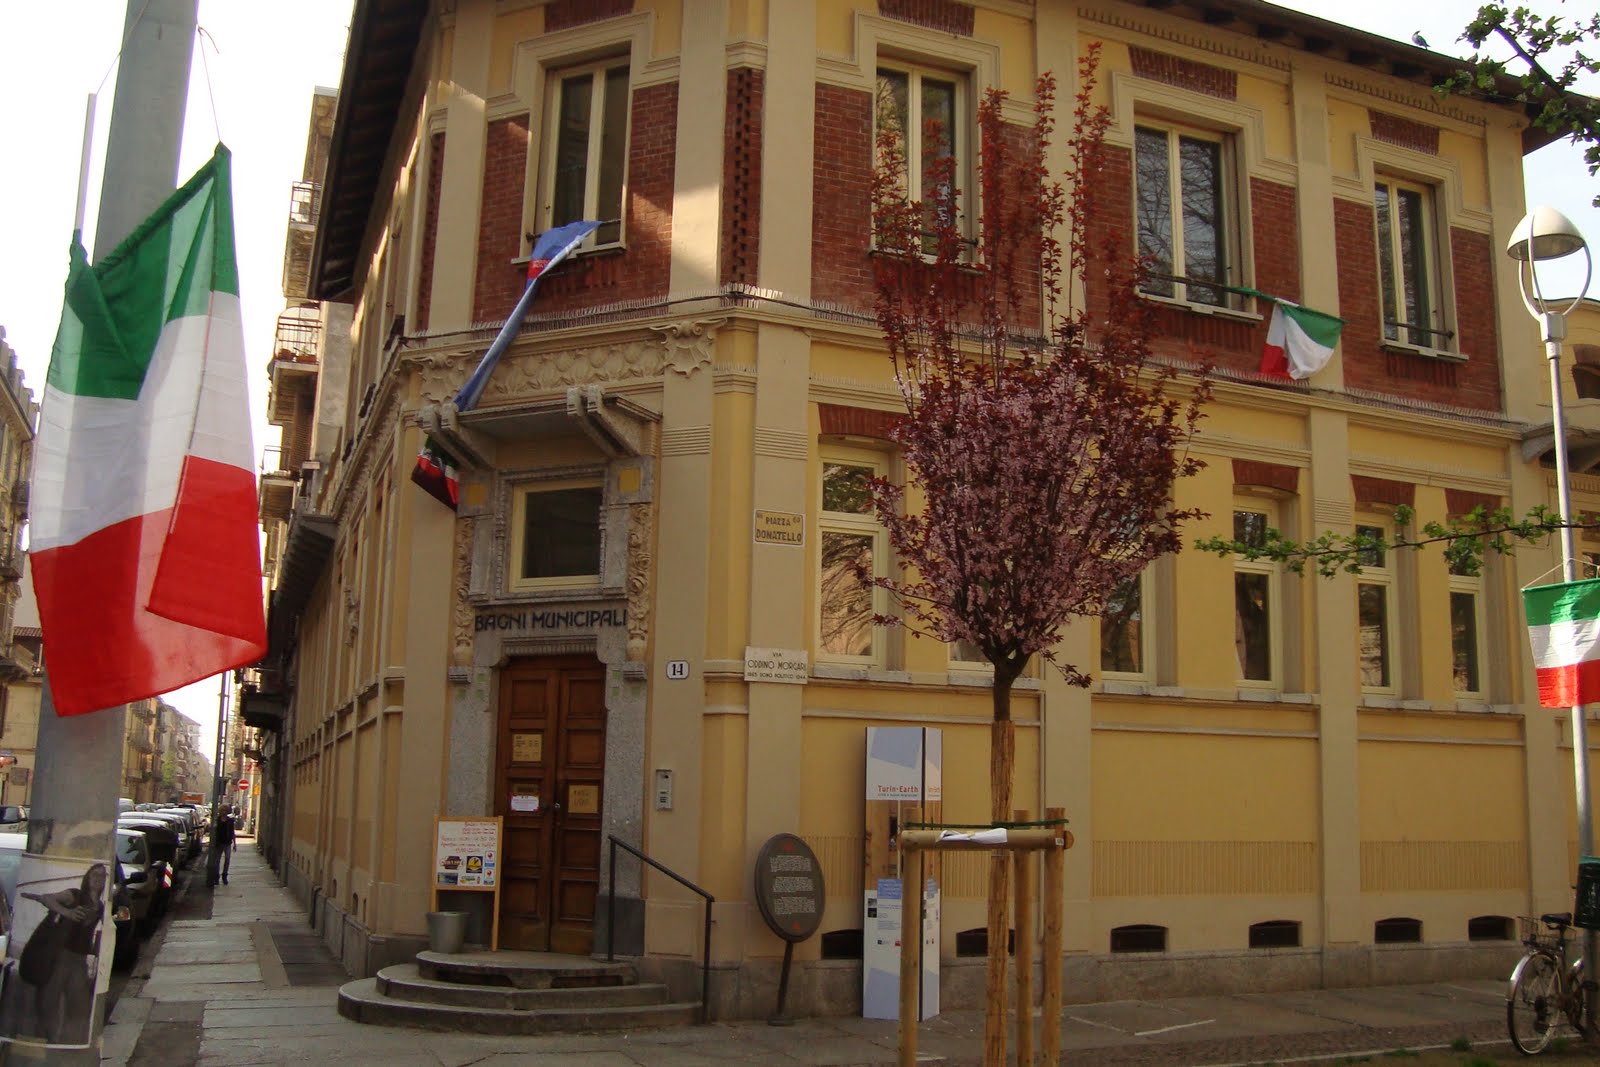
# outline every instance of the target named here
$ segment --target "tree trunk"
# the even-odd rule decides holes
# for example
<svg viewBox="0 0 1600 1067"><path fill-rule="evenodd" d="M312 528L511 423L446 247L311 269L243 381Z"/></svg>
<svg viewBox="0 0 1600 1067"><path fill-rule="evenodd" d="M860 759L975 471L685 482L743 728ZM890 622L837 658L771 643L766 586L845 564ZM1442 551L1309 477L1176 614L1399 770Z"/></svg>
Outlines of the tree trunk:
<svg viewBox="0 0 1600 1067"><path fill-rule="evenodd" d="M1008 914L1010 859L1009 852L998 851L990 854L990 872L987 916L987 947L985 1039L985 1067L1002 1067L1006 1063L1007 981L1007 962L1010 927ZM1008 712L1013 677L1006 677L997 669L993 688L994 719L991 725L991 817L996 823L1010 819L1014 759L1014 725Z"/></svg>

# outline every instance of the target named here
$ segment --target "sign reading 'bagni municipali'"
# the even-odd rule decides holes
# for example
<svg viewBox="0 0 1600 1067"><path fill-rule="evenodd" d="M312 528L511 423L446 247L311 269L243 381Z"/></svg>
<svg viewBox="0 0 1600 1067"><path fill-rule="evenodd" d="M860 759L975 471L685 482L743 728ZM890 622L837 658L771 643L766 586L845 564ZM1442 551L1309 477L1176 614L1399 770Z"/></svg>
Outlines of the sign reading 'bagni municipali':
<svg viewBox="0 0 1600 1067"><path fill-rule="evenodd" d="M825 886L819 862L807 844L796 835L785 833L770 838L759 851L755 869L755 891L758 907L764 919L777 936L791 942L803 941L813 935L820 925L825 901Z"/></svg>
<svg viewBox="0 0 1600 1067"><path fill-rule="evenodd" d="M745 650L744 669L744 681L750 681L795 684L806 684L809 676L808 655L806 650L783 649L747 646Z"/></svg>
<svg viewBox="0 0 1600 1067"><path fill-rule="evenodd" d="M576 630L585 631L608 627L621 627L627 624L627 607L612 608L540 609L508 611L481 612L474 615L474 632L520 630Z"/></svg>

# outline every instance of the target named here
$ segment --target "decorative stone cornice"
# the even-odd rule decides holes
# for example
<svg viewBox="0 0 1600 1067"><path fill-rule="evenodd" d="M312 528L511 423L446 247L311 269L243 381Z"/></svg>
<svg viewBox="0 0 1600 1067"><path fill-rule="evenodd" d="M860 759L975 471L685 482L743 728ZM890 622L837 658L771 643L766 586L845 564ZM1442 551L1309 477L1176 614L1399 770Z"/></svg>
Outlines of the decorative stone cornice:
<svg viewBox="0 0 1600 1067"><path fill-rule="evenodd" d="M717 330L728 321L727 316L646 325L643 334L635 326L626 333L584 337L574 334L555 342L543 341L536 346L531 339L515 341L492 374L481 399L483 403L507 403L575 385L602 384L661 377L670 371L687 377L712 365ZM418 378L422 401L437 404L454 395L481 358L482 348L477 343L455 343L409 350L401 357L400 366Z"/></svg>
<svg viewBox="0 0 1600 1067"><path fill-rule="evenodd" d="M1252 45L1241 39L1217 33L1207 33L1199 24L1187 23L1182 25L1140 17L1129 10L1080 5L1077 16L1084 22L1100 25L1175 44L1200 52L1223 56L1286 72L1291 69L1287 57L1278 55L1261 45Z"/></svg>

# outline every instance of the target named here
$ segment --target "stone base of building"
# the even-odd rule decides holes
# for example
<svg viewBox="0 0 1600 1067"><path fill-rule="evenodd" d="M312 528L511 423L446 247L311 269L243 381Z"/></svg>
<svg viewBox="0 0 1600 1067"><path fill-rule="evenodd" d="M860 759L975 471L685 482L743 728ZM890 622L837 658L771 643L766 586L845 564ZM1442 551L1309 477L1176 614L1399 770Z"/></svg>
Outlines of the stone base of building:
<svg viewBox="0 0 1600 1067"><path fill-rule="evenodd" d="M1516 941L1496 941L1255 950L1228 952L1082 954L1063 957L1063 998L1065 1003L1392 985L1472 978L1507 977L1523 949ZM308 879L291 867L287 872L287 888L306 906L309 921L344 967L355 977L369 977L391 964L410 962L428 943L421 935L376 935L310 885ZM797 1017L858 1015L861 1009L862 966L860 960L818 960L794 963L788 993L788 1013ZM712 964L709 985L710 1019L767 1019L776 1010L781 959ZM664 983L675 1001L699 1001L703 985L699 961L635 955L643 939L643 907L638 899L618 896L616 957L635 963L642 980ZM948 1009L979 1008L984 1002L985 960L964 957L941 962L941 1005ZM595 955L605 953L604 900L596 927ZM1041 989L1042 969L1036 963L1035 990Z"/></svg>
<svg viewBox="0 0 1600 1067"><path fill-rule="evenodd" d="M306 908L308 923L348 973L357 978L373 977L380 969L394 964L411 962L417 953L427 948L427 937L419 935L375 935L347 912L322 895L320 889L313 887L303 873L290 866L286 871L285 884L295 898Z"/></svg>
<svg viewBox="0 0 1600 1067"><path fill-rule="evenodd" d="M1505 978L1523 951L1517 942L1450 943L1156 954L1071 955L1062 959L1064 1003L1391 985L1471 978ZM794 963L788 993L787 1013L799 1017L856 1015L861 1011L862 964L856 960L827 960ZM734 964L713 964L710 979L711 1019L767 1019L776 1009L781 960L760 960ZM941 1006L947 1009L976 1009L984 1004L985 960L959 957L941 962ZM699 961L639 957L635 961L644 980L665 982L675 1000L699 1000L701 985ZM1041 988L1041 968L1036 964L1035 991Z"/></svg>

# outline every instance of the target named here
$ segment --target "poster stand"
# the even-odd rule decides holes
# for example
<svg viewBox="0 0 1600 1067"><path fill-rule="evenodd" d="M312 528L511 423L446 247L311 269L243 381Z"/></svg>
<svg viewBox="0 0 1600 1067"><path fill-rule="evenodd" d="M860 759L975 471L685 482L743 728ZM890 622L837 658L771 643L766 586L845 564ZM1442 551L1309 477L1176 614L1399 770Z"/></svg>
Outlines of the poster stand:
<svg viewBox="0 0 1600 1067"><path fill-rule="evenodd" d="M492 918L490 951L498 950L501 881L499 860L504 818L497 817L436 817L435 822L431 910L438 911L440 892L480 892L492 894Z"/></svg>

